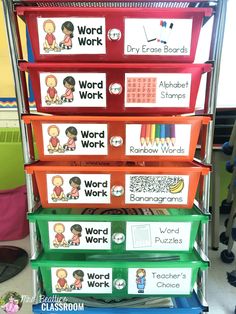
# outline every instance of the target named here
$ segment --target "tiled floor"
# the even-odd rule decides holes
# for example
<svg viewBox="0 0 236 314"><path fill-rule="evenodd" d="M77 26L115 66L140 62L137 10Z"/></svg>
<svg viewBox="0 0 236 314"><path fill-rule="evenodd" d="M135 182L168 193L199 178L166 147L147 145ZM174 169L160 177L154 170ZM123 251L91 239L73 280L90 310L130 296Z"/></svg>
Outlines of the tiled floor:
<svg viewBox="0 0 236 314"><path fill-rule="evenodd" d="M209 257L211 261L211 267L209 271L208 294L208 302L210 310L209 314L233 314L236 303L236 288L235 288L228 284L226 277L226 272L229 271L229 272L236 268L236 261L232 264L228 265L221 262L220 257L220 253L224 248L224 246L220 244L220 247L218 251L209 250ZM24 295L32 296L31 268L30 270L29 264L22 272L12 279L0 284L0 296L1 296L8 291L11 290L19 292L19 294ZM3 245L7 244L12 245L18 246L24 248L28 253L30 249L29 243L29 239L28 237L20 241L8 242L1 242L0 244ZM32 313L30 303L24 303L20 313L24 314L28 314ZM221 219L222 225L225 218L224 215ZM233 251L236 253L236 244Z"/></svg>
<svg viewBox="0 0 236 314"><path fill-rule="evenodd" d="M228 248L220 243L218 251L214 251L209 248L209 258L211 262L211 266L209 270L208 277L208 302L210 309L210 314L233 314L236 304L236 288L230 285L227 281L227 276L226 272L230 272L236 269L236 260L231 264L226 264L222 262L220 258L220 254L223 250ZM223 223L228 216L226 215L221 215L221 223L220 232L226 231L225 230ZM235 243L233 250L236 257L236 243Z"/></svg>

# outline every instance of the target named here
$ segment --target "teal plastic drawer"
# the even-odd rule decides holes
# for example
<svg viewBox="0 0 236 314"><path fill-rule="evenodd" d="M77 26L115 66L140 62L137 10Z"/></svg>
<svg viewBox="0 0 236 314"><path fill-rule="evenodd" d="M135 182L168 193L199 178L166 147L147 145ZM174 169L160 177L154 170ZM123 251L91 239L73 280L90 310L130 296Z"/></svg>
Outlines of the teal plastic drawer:
<svg viewBox="0 0 236 314"><path fill-rule="evenodd" d="M76 209L41 209L35 213L29 215L29 220L36 223L38 228L44 251L49 252L73 252L77 251L82 252L112 252L117 253L137 251L135 252L151 252L180 251L185 252L192 251L197 233L200 224L208 222L208 216L201 214L195 206L191 210L181 209Z"/></svg>
<svg viewBox="0 0 236 314"><path fill-rule="evenodd" d="M110 299L148 296L158 295L165 296L173 295L171 296L189 295L192 291L199 269L204 270L208 268L208 261L203 261L195 251L191 253L178 253L178 252L158 254L148 253L144 256L142 253L122 254L112 254L100 255L82 254L44 253L36 260L32 261L32 266L41 272L44 292L47 295L79 295Z"/></svg>

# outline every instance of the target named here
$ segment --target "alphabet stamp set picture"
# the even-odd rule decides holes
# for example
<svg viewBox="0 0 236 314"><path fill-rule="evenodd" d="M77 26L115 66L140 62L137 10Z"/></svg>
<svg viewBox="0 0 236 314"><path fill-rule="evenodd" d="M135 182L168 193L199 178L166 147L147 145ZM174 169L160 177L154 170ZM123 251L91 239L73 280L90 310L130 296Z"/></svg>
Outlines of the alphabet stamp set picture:
<svg viewBox="0 0 236 314"><path fill-rule="evenodd" d="M194 159L196 150L202 142L211 122L211 116L203 114L194 115L202 77L213 71L210 63L194 63L198 41L204 18L213 15L210 8L175 7L167 8L144 5L147 2L94 2L91 6L79 1L66 1L56 6L57 1L47 5L43 1L41 5L17 6L16 13L26 21L35 62L19 62L19 68L22 73L28 73L35 98L37 112L24 114L21 119L27 128L32 128L39 158L37 162L25 165L25 171L35 182L40 205L37 210L29 213L29 220L34 227L41 243L41 249L31 263L35 273L39 276L43 293L50 296L80 297L94 304L105 307L127 303L127 309L133 305L141 310L144 300L162 299L161 306L173 309L176 305L171 298L195 296L194 286L210 264L196 248L196 243L209 218L199 207L196 198L203 193L202 184L207 179L211 169L208 164ZM145 303L144 309L156 306Z"/></svg>

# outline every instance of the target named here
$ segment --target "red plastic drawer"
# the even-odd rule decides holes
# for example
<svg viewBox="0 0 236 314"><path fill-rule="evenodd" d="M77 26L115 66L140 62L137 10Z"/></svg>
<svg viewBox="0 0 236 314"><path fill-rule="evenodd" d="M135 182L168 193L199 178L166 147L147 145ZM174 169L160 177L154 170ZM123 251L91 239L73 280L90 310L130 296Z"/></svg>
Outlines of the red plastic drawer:
<svg viewBox="0 0 236 314"><path fill-rule="evenodd" d="M22 117L26 124L32 123L33 127L40 160L47 161L135 161L157 161L161 160L168 161L191 161L193 160L201 126L210 123L210 117L195 116L189 117L174 116L172 117L120 117L52 116L26 115Z"/></svg>
<svg viewBox="0 0 236 314"><path fill-rule="evenodd" d="M106 61L113 62L111 61L127 62L131 61L146 62L193 62L195 57L196 50L201 27L204 16L212 16L212 9L188 8L179 9L173 8L99 8L53 7L17 7L17 15L24 16L28 27L34 55L36 61L64 61L68 62L79 61L93 61L97 62Z"/></svg>
<svg viewBox="0 0 236 314"><path fill-rule="evenodd" d="M70 207L80 208L85 206L89 208L121 208L125 207L130 208L146 207L187 208L192 208L199 180L202 175L206 175L210 171L209 167L203 166L195 162L189 163L141 163L139 166L134 163L96 163L92 164L80 163L79 166L74 163L66 163L56 164L52 162L38 162L38 163L26 166L26 172L30 174L35 174L41 201L43 207L55 207L59 208Z"/></svg>
<svg viewBox="0 0 236 314"><path fill-rule="evenodd" d="M43 112L57 114L94 114L99 115L108 114L125 115L123 114L142 115L178 114L194 112L201 76L204 72L208 72L212 69L210 64L112 64L95 64L61 63L28 63L22 62L20 65L20 70L29 71L37 107L38 112Z"/></svg>

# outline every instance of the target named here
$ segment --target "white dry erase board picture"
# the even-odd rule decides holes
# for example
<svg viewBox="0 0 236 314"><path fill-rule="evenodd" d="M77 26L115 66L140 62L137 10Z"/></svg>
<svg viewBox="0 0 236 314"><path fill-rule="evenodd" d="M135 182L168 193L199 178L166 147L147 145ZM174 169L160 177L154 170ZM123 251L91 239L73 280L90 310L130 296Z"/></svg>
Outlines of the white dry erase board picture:
<svg viewBox="0 0 236 314"><path fill-rule="evenodd" d="M192 28L192 19L151 19L125 18L125 32L124 55L156 55L185 56L190 55Z"/></svg>

